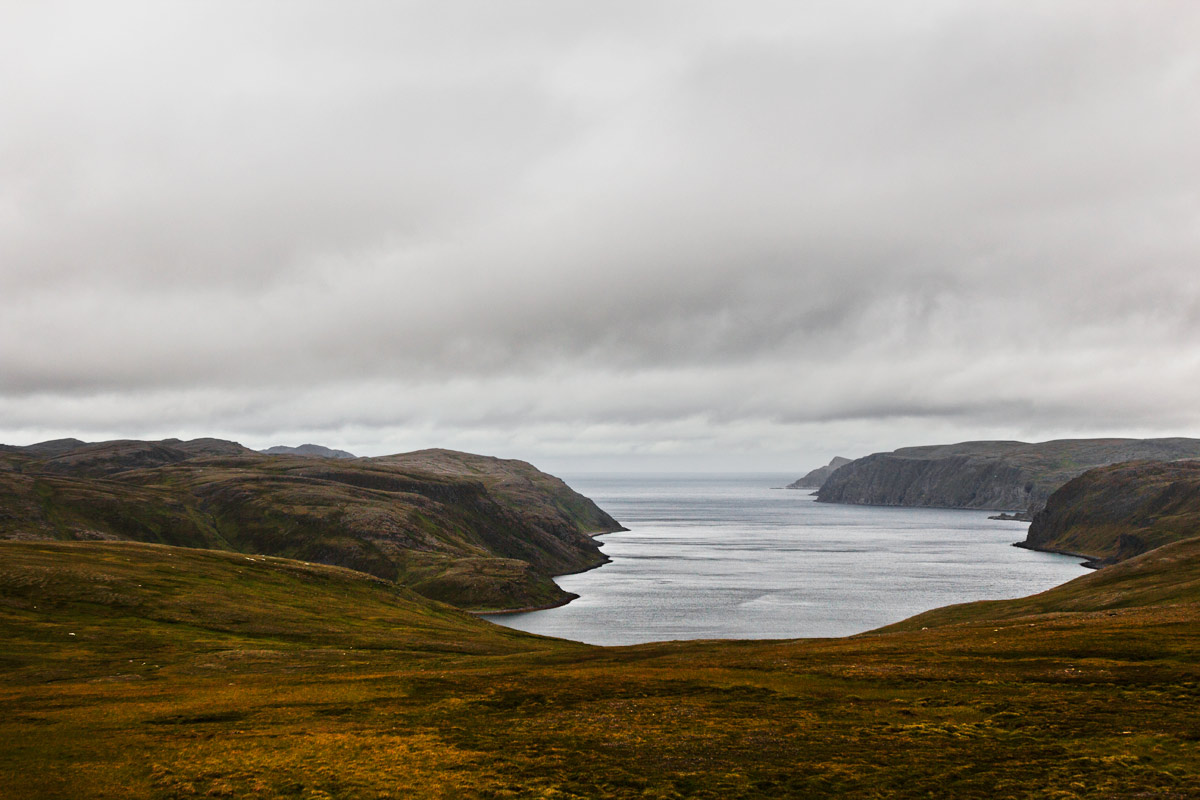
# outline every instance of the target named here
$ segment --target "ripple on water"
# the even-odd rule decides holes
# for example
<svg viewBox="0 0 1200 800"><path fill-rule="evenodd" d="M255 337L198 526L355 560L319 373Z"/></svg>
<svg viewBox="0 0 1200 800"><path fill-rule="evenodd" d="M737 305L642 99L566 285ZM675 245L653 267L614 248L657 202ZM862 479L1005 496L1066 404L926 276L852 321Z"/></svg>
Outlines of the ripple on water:
<svg viewBox="0 0 1200 800"><path fill-rule="evenodd" d="M567 605L543 611L488 617L501 624L541 634L607 645L674 639L717 638L779 638L844 636L882 626L935 607L967 601L1016 597L1039 592L1088 572L1075 558L1011 547L1025 536L1026 525L986 519L991 512L819 504L808 492L770 489L793 478L775 474L719 476L673 475L645 476L591 475L567 476L567 483L593 500L631 530L601 537L611 562L597 569L556 579L560 586L581 596Z"/></svg>

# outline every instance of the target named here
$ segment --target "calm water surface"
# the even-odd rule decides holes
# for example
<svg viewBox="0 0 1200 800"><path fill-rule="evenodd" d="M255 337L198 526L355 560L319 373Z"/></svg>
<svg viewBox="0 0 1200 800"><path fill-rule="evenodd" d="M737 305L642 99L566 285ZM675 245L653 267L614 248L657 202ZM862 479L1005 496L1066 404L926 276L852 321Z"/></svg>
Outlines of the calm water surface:
<svg viewBox="0 0 1200 800"><path fill-rule="evenodd" d="M1024 537L1027 524L986 519L990 512L848 506L816 503L806 490L777 490L796 476L776 474L746 474L733 476L659 475L574 475L564 479L632 530L600 537L611 563L588 572L555 579L562 588L581 596L566 606L542 611L488 617L495 622L536 633L609 646L671 639L827 637L849 635L891 623L932 608L967 601L1018 597L1041 591L1087 573L1077 558L1034 552L1010 546Z"/></svg>

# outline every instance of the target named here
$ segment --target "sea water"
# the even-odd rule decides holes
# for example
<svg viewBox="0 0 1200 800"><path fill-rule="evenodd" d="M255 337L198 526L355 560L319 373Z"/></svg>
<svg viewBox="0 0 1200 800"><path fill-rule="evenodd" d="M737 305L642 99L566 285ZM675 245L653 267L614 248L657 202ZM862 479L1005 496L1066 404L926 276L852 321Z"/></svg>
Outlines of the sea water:
<svg viewBox="0 0 1200 800"><path fill-rule="evenodd" d="M1025 537L1027 523L990 520L986 511L857 506L817 503L808 490L778 489L796 477L776 474L704 475L606 475L565 475L572 488L588 496L630 530L598 538L611 562L584 573L556 578L557 584L580 598L555 609L488 617L491 621L530 632L602 645L620 645L672 639L829 637L849 635L886 625L932 608L969 601L1019 597L1042 591L1089 572L1077 558L1036 552L1010 546Z"/></svg>

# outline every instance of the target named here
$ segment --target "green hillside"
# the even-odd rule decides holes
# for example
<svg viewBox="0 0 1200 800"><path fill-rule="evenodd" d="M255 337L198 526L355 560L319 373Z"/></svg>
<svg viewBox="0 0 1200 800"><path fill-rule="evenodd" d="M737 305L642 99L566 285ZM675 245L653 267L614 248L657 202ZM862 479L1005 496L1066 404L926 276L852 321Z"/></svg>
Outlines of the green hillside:
<svg viewBox="0 0 1200 800"><path fill-rule="evenodd" d="M1069 482L1050 497L1044 510L1035 516L1023 545L1032 549L1066 552L1086 556L1098 565L1118 562L1168 543L1200 535L1200 461L1150 462L1141 461L1119 464L1089 471Z"/></svg>
<svg viewBox="0 0 1200 800"><path fill-rule="evenodd" d="M333 459L259 455L234 443L209 440L151 442L123 441L86 445L69 441L0 452L0 540L128 540L279 556L350 568L403 583L429 597L477 610L554 605L571 599L549 577L591 568L607 561L591 534L622 529L617 522L561 481L523 462L437 450L370 459Z"/></svg>
<svg viewBox="0 0 1200 800"><path fill-rule="evenodd" d="M552 640L501 629L369 575L273 558L130 543L0 542L0 796L27 798L298 798L701 797L1187 798L1200 795L1200 544L1190 541L1164 548L1029 599L938 610L877 633L837 640L681 642L606 649Z"/></svg>

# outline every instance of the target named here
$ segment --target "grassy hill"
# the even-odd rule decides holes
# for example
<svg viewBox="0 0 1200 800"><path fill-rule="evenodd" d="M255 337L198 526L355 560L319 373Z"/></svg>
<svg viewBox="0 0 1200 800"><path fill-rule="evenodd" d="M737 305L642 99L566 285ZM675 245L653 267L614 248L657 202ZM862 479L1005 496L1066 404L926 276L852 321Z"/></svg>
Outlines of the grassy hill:
<svg viewBox="0 0 1200 800"><path fill-rule="evenodd" d="M1187 798L1200 794L1200 544L1193 540L1169 546L1028 599L952 606L870 634L836 640L689 642L600 649L501 629L369 575L275 558L121 542L0 542L0 797L163 798L220 797L304 798L699 797Z"/></svg>
<svg viewBox="0 0 1200 800"><path fill-rule="evenodd" d="M560 481L523 462L438 450L378 458L333 459L261 455L233 443L210 440L122 441L87 445L69 440L0 452L0 539L128 540L280 556L350 568L406 584L428 597L479 610L553 605L571 599L549 576L591 568L607 561L591 534L622 529L616 521Z"/></svg>
<svg viewBox="0 0 1200 800"><path fill-rule="evenodd" d="M1115 563L1168 543L1200 535L1200 461L1152 462L1141 461L1124 463L1089 471L1067 483L1050 497L1043 511L1035 516L1023 546L1034 549L1085 555L1098 565Z"/></svg>

